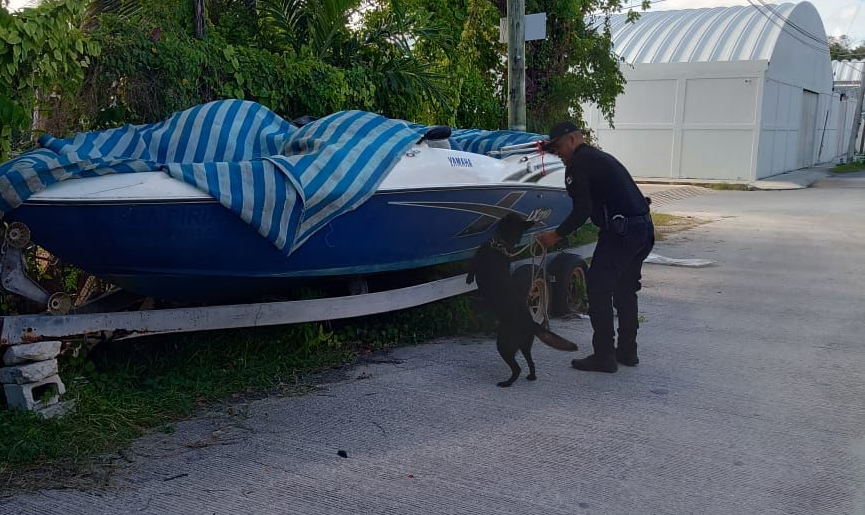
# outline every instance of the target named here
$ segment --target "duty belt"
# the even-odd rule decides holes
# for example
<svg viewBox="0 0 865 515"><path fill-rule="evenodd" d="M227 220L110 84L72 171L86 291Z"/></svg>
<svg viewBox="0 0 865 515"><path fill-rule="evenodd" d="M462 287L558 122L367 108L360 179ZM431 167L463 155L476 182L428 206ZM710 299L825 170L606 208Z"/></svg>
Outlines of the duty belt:
<svg viewBox="0 0 865 515"><path fill-rule="evenodd" d="M622 215L614 215L613 219L621 218L625 219L629 223L652 223L651 214L645 214L636 216L626 217Z"/></svg>

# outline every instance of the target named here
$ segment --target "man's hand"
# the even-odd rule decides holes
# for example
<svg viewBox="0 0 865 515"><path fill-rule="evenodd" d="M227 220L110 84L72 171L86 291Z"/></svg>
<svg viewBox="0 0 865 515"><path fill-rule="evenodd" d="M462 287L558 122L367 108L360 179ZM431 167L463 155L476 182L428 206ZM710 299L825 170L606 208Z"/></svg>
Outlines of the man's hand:
<svg viewBox="0 0 865 515"><path fill-rule="evenodd" d="M537 236L537 240L545 247L548 248L554 245L563 238L554 231L550 231L541 233Z"/></svg>

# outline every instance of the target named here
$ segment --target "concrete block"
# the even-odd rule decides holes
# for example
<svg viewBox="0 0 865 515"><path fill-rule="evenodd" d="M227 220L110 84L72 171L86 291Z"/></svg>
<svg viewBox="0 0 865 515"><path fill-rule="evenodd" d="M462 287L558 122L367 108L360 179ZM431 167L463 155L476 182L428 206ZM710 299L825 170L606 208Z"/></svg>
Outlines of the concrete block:
<svg viewBox="0 0 865 515"><path fill-rule="evenodd" d="M48 406L59 402L60 396L64 394L66 390L64 385L57 374L38 382L20 385L16 384L4 384L4 392L9 408L30 411Z"/></svg>
<svg viewBox="0 0 865 515"><path fill-rule="evenodd" d="M30 343L15 345L9 348L4 354L3 359L6 365L15 365L29 361L43 361L55 358L59 355L61 348L61 341L46 341L44 342Z"/></svg>
<svg viewBox="0 0 865 515"><path fill-rule="evenodd" d="M10 367L0 368L0 383L11 384L22 384L39 382L58 373L58 363L56 359L29 363Z"/></svg>
<svg viewBox="0 0 865 515"><path fill-rule="evenodd" d="M44 420L64 416L75 412L76 404L74 400L67 400L69 401L64 401L37 408L36 411L37 415Z"/></svg>

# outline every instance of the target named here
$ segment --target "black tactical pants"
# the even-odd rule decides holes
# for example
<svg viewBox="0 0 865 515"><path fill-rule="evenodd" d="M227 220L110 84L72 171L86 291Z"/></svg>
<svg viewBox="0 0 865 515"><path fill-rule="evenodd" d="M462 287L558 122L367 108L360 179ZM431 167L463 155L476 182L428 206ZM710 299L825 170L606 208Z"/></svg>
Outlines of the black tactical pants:
<svg viewBox="0 0 865 515"><path fill-rule="evenodd" d="M636 352L636 340L638 328L638 305L637 292L642 288L640 283L642 263L654 246L654 228L651 222L644 221L637 223L629 223L625 237L602 229L587 276L587 288L590 318L594 332L593 339L594 354L601 356L607 356L615 354L614 340L615 336L613 310L614 305L619 317L618 338L619 352Z"/></svg>

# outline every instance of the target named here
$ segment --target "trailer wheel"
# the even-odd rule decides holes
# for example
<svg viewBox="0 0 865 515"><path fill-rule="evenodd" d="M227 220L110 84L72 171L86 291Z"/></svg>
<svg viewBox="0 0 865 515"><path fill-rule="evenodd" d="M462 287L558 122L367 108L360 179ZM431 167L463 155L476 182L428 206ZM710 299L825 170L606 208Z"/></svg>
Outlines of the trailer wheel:
<svg viewBox="0 0 865 515"><path fill-rule="evenodd" d="M546 278L542 276L535 278L535 270L533 266L527 264L518 267L512 274L512 280L516 291L520 298L524 298L530 315L535 322L545 327L549 327L549 321L547 316L549 305L549 287Z"/></svg>
<svg viewBox="0 0 865 515"><path fill-rule="evenodd" d="M72 309L72 301L68 294L61 292L57 292L50 296L47 302L47 312L53 315L65 315Z"/></svg>
<svg viewBox="0 0 865 515"><path fill-rule="evenodd" d="M5 238L9 245L17 249L23 250L30 244L30 229L25 225L19 222L14 222L8 226L5 236Z"/></svg>
<svg viewBox="0 0 865 515"><path fill-rule="evenodd" d="M562 252L552 260L548 267L550 274L555 280L552 288L551 311L553 316L562 316L577 312L585 312L588 307L586 295L586 274L588 266L584 258L578 255Z"/></svg>

